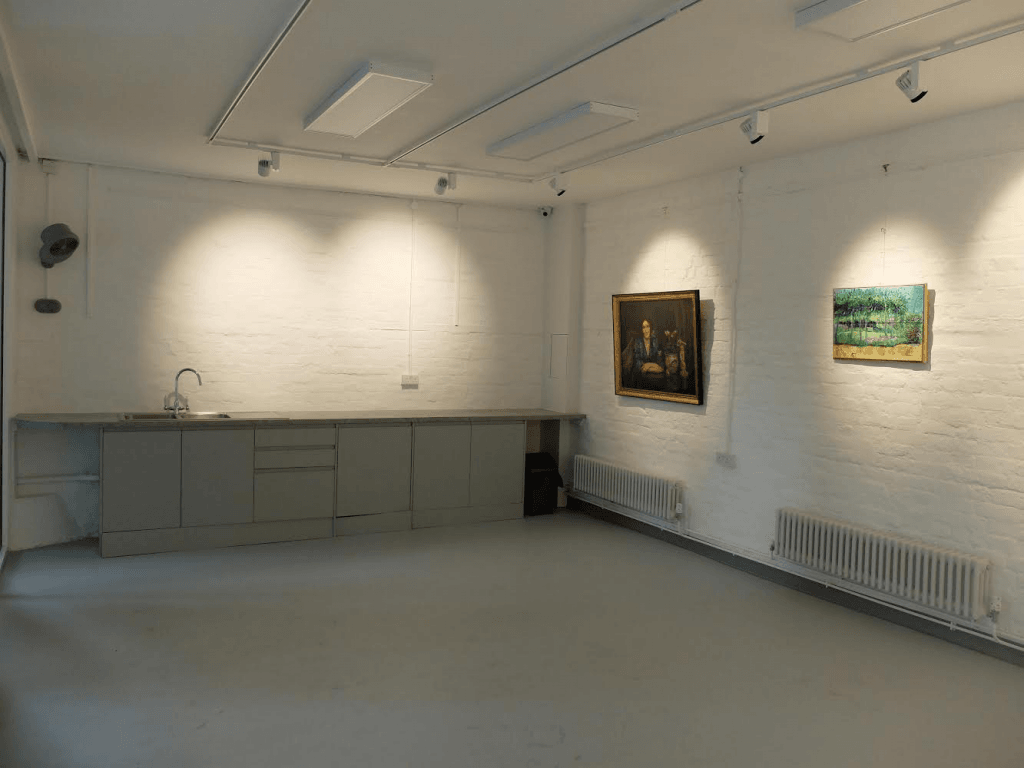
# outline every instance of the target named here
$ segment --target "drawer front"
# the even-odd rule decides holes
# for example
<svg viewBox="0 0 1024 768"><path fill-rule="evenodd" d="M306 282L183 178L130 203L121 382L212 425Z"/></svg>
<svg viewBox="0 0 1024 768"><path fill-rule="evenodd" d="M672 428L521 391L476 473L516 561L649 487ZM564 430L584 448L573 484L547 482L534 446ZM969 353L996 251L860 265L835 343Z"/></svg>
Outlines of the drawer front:
<svg viewBox="0 0 1024 768"><path fill-rule="evenodd" d="M333 517L335 476L333 470L291 471L258 473L255 478L255 506L254 517L256 521L293 520Z"/></svg>
<svg viewBox="0 0 1024 768"><path fill-rule="evenodd" d="M296 446L335 446L336 430L333 426L312 428L256 429L255 447Z"/></svg>
<svg viewBox="0 0 1024 768"><path fill-rule="evenodd" d="M335 450L331 448L322 448L320 449L296 449L260 450L255 453L255 466L256 470L263 469L321 467L335 468Z"/></svg>

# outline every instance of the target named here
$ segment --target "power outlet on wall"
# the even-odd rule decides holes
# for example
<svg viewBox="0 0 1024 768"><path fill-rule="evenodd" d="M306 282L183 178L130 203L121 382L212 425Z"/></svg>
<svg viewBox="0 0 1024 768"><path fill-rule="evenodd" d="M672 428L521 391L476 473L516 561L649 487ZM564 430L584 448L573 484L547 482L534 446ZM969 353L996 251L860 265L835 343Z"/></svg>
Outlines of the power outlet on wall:
<svg viewBox="0 0 1024 768"><path fill-rule="evenodd" d="M419 385L419 375L402 375L401 382L402 389L418 389Z"/></svg>

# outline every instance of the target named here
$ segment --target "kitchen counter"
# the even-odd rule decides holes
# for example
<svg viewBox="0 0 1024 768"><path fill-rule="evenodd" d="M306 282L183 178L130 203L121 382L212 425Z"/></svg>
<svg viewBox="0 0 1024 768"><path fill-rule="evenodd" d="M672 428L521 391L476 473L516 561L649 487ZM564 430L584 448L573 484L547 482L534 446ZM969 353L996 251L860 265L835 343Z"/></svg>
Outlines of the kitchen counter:
<svg viewBox="0 0 1024 768"><path fill-rule="evenodd" d="M106 429L199 429L285 425L290 426L308 426L367 423L432 423L459 422L579 420L586 417L581 413L566 413L541 409L486 409L327 411L275 411L269 412L225 411L231 418L196 419L180 418L125 420L122 412L92 413L41 413L19 414L13 418L19 425L54 424L97 426Z"/></svg>

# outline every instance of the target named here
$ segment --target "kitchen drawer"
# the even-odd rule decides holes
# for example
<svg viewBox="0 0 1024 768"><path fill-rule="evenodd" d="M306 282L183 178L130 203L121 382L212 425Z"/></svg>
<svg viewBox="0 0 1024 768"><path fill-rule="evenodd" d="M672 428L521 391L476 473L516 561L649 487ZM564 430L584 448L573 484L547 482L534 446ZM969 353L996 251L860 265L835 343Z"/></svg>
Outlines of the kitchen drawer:
<svg viewBox="0 0 1024 768"><path fill-rule="evenodd" d="M316 449L297 449L259 450L255 451L255 466L256 470L265 469L317 467L328 467L333 469L335 465L335 448L318 448Z"/></svg>
<svg viewBox="0 0 1024 768"><path fill-rule="evenodd" d="M257 522L264 521L293 520L332 517L334 510L334 490L335 476L332 470L262 472L255 475L255 506L254 517Z"/></svg>
<svg viewBox="0 0 1024 768"><path fill-rule="evenodd" d="M335 446L336 430L333 426L310 428L256 429L255 444L257 448L281 446Z"/></svg>

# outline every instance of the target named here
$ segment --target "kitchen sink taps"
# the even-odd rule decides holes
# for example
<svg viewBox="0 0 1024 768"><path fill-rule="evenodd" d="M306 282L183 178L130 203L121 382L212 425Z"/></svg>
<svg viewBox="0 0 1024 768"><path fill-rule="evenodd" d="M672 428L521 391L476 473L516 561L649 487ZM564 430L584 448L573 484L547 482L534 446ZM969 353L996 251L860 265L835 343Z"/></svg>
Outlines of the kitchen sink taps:
<svg viewBox="0 0 1024 768"><path fill-rule="evenodd" d="M184 372L189 371L193 372L197 377L200 387L202 384L201 375L193 368L182 368L177 374L175 378L174 398L171 406L165 406L165 410L174 410L174 418L179 418L178 414L181 407L181 401L184 396L180 395L178 390L180 377ZM187 398L183 407L188 410Z"/></svg>

